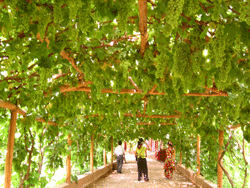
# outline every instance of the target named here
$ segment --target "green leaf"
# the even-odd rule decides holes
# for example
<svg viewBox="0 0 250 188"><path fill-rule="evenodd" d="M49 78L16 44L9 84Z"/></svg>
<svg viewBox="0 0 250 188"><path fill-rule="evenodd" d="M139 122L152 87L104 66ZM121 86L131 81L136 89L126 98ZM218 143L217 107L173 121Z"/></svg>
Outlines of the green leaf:
<svg viewBox="0 0 250 188"><path fill-rule="evenodd" d="M7 81L3 81L1 82L0 83L0 91L6 89L4 88L8 88L9 84L8 85Z"/></svg>
<svg viewBox="0 0 250 188"><path fill-rule="evenodd" d="M203 39L206 35L208 31L209 27L206 27L200 35L200 39Z"/></svg>

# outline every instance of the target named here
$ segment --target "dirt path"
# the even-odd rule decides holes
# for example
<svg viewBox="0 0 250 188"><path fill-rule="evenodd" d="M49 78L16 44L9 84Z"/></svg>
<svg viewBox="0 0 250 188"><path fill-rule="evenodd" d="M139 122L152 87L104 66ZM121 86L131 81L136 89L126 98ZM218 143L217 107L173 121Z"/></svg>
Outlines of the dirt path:
<svg viewBox="0 0 250 188"><path fill-rule="evenodd" d="M109 175L104 178L101 179L90 186L87 188L143 188L159 188L163 187L180 188L195 188L195 185L194 185L183 177L181 174L176 171L175 171L174 175L173 180L166 180L163 171L163 166L164 164L153 159L147 159L149 176L149 180L148 182L142 181L137 181L138 177L137 169L137 165L134 158L134 155L128 154L126 156L127 162L128 163L124 164L123 163L122 174L117 173L116 170L114 171Z"/></svg>

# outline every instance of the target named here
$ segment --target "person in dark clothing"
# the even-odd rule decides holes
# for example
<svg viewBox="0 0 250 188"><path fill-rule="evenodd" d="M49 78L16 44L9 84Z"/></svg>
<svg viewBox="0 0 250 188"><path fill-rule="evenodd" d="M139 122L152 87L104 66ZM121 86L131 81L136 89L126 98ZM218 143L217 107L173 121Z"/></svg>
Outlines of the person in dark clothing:
<svg viewBox="0 0 250 188"><path fill-rule="evenodd" d="M144 179L145 181L149 181L148 174L147 162L146 160L147 154L146 152L147 148L143 146L143 143L139 141L138 140L138 144L136 150L137 161L138 175L138 181L140 181L142 177L142 172L144 175Z"/></svg>

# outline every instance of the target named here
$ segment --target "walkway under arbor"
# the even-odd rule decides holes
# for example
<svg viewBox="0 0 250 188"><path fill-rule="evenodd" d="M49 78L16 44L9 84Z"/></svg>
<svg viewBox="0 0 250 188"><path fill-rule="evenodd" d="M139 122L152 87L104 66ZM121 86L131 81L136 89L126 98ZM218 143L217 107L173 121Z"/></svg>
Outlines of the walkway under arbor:
<svg viewBox="0 0 250 188"><path fill-rule="evenodd" d="M181 188L187 187L191 188L195 187L195 185L184 177L180 172L176 171L175 171L174 175L173 180L171 180L165 179L163 171L163 163L153 159L149 158L147 159L148 165L149 179L151 179L147 182L143 181L137 181L138 177L137 170L137 165L133 154L126 154L126 157L127 163L123 165L123 167L122 174L117 173L116 170L107 176L95 182L89 186L87 187L90 188L106 188L111 187L115 188L116 187L129 188L154 187L158 188L162 187Z"/></svg>

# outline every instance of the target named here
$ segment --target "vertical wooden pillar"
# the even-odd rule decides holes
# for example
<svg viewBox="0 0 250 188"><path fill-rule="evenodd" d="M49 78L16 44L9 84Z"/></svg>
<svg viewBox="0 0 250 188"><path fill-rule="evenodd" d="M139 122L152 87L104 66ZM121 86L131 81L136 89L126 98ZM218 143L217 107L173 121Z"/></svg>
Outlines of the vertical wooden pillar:
<svg viewBox="0 0 250 188"><path fill-rule="evenodd" d="M219 130L219 148L218 161L223 151L224 141L224 132L223 130ZM223 171L219 164L217 164L217 167L218 171L217 169L218 183L218 188L222 188L223 184ZM222 164L222 161L221 162Z"/></svg>
<svg viewBox="0 0 250 188"><path fill-rule="evenodd" d="M66 166L66 183L70 183L71 182L71 148L69 152L70 152L70 153L67 157ZM68 137L68 143L69 149L72 144L71 139L71 134L69 134Z"/></svg>
<svg viewBox="0 0 250 188"><path fill-rule="evenodd" d="M4 188L10 188L11 186L11 179L12 169L13 153L14 149L15 135L16 127L17 115L17 111L11 111L11 117L9 129L8 136L7 151L5 165L5 177Z"/></svg>
<svg viewBox="0 0 250 188"><path fill-rule="evenodd" d="M113 164L113 136L111 136L111 167Z"/></svg>
<svg viewBox="0 0 250 188"><path fill-rule="evenodd" d="M94 134L92 134L91 137L91 142L90 157L90 171L93 172L94 160Z"/></svg>
<svg viewBox="0 0 250 188"><path fill-rule="evenodd" d="M200 174L200 135L198 135L197 138L197 164L196 175L199 176Z"/></svg>
<svg viewBox="0 0 250 188"><path fill-rule="evenodd" d="M106 151L104 148L103 153L103 163L105 167L107 164Z"/></svg>

